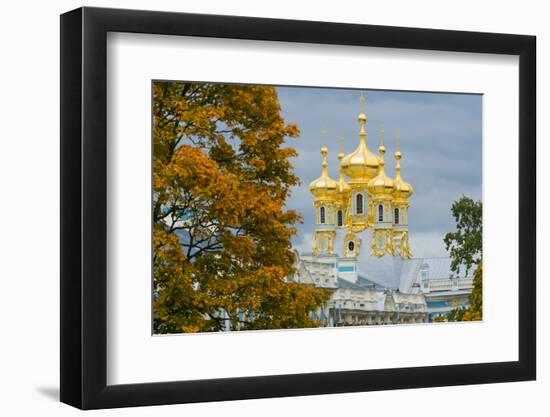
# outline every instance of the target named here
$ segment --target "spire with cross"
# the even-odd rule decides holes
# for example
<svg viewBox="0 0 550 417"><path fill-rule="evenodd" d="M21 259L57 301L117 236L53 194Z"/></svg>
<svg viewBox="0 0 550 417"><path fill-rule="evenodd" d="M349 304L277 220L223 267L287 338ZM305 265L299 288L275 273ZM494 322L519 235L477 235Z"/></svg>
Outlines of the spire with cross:
<svg viewBox="0 0 550 417"><path fill-rule="evenodd" d="M365 102L365 98L363 92L361 92L359 100L360 102L360 112L364 114L366 110Z"/></svg>

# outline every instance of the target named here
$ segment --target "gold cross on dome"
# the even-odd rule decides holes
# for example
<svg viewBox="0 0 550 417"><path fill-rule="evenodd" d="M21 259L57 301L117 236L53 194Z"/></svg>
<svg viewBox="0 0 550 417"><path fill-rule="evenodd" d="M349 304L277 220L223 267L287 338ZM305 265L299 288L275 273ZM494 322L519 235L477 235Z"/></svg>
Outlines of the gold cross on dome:
<svg viewBox="0 0 550 417"><path fill-rule="evenodd" d="M359 100L360 102L360 109L361 113L365 113L365 98L363 94L363 92L361 92Z"/></svg>
<svg viewBox="0 0 550 417"><path fill-rule="evenodd" d="M323 146L324 147L326 147L326 140L327 132L326 128L323 128L322 130Z"/></svg>
<svg viewBox="0 0 550 417"><path fill-rule="evenodd" d="M400 135L398 132L395 137L396 139L396 150L399 151L400 149Z"/></svg>

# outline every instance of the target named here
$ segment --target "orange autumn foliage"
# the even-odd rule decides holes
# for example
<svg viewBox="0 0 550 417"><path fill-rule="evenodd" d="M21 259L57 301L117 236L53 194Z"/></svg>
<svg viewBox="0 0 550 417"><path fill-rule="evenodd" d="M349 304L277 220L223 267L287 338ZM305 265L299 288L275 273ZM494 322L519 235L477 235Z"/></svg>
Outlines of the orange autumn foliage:
<svg viewBox="0 0 550 417"><path fill-rule="evenodd" d="M154 186L153 222L154 328L156 333L220 331L229 321L233 330L310 327L318 325L308 314L329 298L325 290L290 282L285 278L292 275L295 261L290 242L300 215L284 208L292 186L299 183L289 159L297 154L295 150L285 145L285 139L297 137L299 133L297 126L286 124L281 115L276 91L273 87L169 82L154 82L153 87Z"/></svg>

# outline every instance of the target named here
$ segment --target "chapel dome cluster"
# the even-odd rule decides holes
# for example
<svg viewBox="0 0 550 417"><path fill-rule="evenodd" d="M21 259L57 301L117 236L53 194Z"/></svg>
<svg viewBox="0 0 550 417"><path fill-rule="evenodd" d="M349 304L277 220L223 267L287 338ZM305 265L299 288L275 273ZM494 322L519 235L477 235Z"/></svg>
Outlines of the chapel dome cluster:
<svg viewBox="0 0 550 417"><path fill-rule="evenodd" d="M344 241L344 254L348 257L357 257L361 240L355 235L370 227L372 231L371 255L382 256L387 253L405 258L412 257L408 242L408 226L407 213L409 205L408 199L413 195L413 187L402 178L400 162L402 155L398 149L395 153L396 169L395 178L387 176L385 169L384 129L380 130L382 142L378 150L378 154L373 153L367 146L366 115L363 108L358 116L359 128L359 143L356 149L349 154L339 153L339 180L334 180L329 176L327 159L328 149L324 143L321 150L322 160L322 172L319 178L310 183L309 189L314 198L314 205L316 212L316 224L313 248L314 254L332 253L337 230L341 229L347 232ZM364 107L364 99L361 95L361 106Z"/></svg>

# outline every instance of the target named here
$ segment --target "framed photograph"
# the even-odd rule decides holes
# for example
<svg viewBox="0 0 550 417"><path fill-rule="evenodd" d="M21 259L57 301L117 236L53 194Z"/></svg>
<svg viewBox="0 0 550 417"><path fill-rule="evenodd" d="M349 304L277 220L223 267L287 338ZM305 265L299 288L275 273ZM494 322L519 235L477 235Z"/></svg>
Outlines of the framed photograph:
<svg viewBox="0 0 550 417"><path fill-rule="evenodd" d="M535 36L111 9L84 7L61 15L61 401L83 409L182 403L533 380L536 376Z"/></svg>

